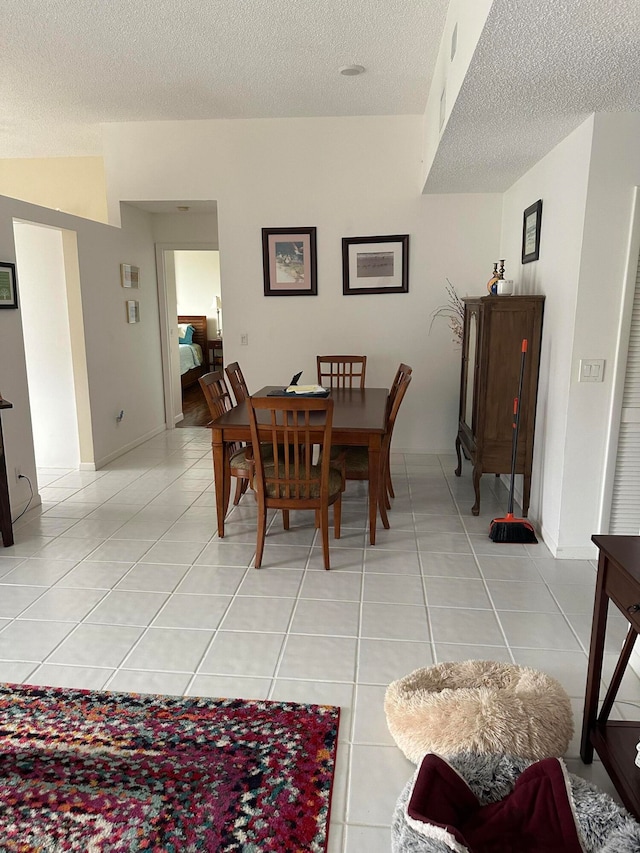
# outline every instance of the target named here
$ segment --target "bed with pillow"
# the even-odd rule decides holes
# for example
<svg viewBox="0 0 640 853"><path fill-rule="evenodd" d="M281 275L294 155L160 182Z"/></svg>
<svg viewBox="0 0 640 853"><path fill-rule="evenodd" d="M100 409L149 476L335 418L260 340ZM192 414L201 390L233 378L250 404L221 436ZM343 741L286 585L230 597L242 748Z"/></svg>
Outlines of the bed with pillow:
<svg viewBox="0 0 640 853"><path fill-rule="evenodd" d="M180 358L181 385L183 389L190 387L196 383L201 376L209 371L207 337L207 315L178 315L178 338Z"/></svg>

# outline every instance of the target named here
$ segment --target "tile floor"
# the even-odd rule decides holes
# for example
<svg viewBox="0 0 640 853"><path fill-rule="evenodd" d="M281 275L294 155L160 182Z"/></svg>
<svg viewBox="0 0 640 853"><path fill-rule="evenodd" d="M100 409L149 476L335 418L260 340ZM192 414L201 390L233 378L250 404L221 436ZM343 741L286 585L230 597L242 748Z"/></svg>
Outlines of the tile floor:
<svg viewBox="0 0 640 853"><path fill-rule="evenodd" d="M261 571L251 568L255 542L255 504L250 494L231 512L224 541L216 538L209 431L188 427L159 435L97 472L38 471L43 504L16 522L14 547L0 550L0 681L118 690L340 704L342 713L329 845L329 853L389 853L389 824L397 795L413 771L387 732L383 708L385 685L414 669L434 662L480 658L510 661L542 669L558 678L572 696L577 730L568 752L568 768L614 792L600 762L584 767L578 749L595 575L594 562L554 560L544 545L495 544L487 538L488 520L505 512L506 493L494 477L483 477L482 516L473 518L469 465L460 479L453 477L454 456L395 455L392 463L396 497L390 517L392 529L378 531L378 545L369 547L366 535L366 487L350 482L344 501L342 539L332 543L332 572L324 572L310 513L292 514L292 530L282 531L280 518L272 520ZM636 719L640 705L640 682L631 672L625 678L613 715ZM612 614L606 672L611 673L626 628L622 616Z"/></svg>

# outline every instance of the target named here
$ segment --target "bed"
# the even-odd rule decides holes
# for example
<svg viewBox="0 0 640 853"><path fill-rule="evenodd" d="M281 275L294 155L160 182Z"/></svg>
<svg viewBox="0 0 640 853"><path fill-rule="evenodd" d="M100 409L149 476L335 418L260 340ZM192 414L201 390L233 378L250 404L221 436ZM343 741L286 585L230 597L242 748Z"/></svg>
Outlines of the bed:
<svg viewBox="0 0 640 853"><path fill-rule="evenodd" d="M181 385L183 389L188 388L195 384L201 376L209 371L209 352L207 342L207 315L178 315L177 322L181 324L191 324L194 328L192 346L185 344L179 344L181 371Z"/></svg>

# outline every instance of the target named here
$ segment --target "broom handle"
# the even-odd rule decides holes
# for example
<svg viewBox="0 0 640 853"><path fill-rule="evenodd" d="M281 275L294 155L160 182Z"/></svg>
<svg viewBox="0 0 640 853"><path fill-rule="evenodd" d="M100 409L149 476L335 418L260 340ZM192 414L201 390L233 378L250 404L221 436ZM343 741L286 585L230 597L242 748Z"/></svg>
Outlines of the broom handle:
<svg viewBox="0 0 640 853"><path fill-rule="evenodd" d="M523 339L520 371L518 389L518 394L514 401L514 414L511 467L511 478L509 492L508 509L507 511L508 515L512 515L514 506L515 471L516 468L518 437L520 421L520 406L522 394L526 354L528 345L527 339Z"/></svg>

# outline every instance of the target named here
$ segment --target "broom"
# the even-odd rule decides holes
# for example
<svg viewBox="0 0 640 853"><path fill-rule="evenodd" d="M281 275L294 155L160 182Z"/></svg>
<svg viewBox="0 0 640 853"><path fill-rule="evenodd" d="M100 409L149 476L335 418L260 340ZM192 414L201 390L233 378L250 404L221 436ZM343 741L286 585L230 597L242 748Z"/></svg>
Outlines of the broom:
<svg viewBox="0 0 640 853"><path fill-rule="evenodd" d="M520 405L522 394L524 371L528 340L522 339L522 352L518 391L518 395L514 400L514 412L511 465L511 478L509 492L507 515L501 518L494 518L491 522L489 530L489 538L496 542L521 543L538 543L533 526L525 519L513 517L514 501L514 489L518 436L520 421Z"/></svg>

